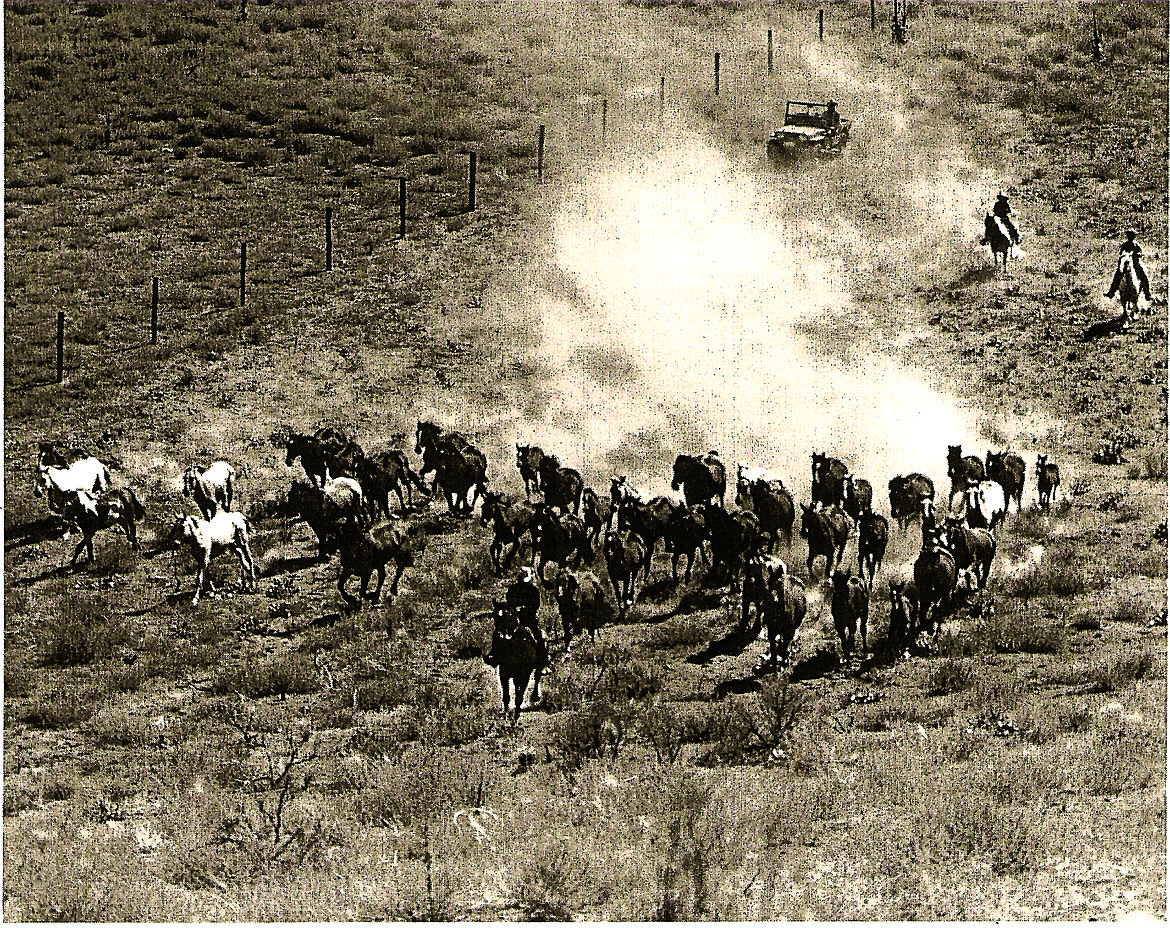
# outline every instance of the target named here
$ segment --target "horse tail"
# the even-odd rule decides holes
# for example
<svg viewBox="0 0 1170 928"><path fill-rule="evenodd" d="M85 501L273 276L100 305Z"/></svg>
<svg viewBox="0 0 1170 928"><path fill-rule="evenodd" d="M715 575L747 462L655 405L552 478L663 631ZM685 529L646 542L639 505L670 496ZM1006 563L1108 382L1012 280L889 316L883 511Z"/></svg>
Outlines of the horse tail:
<svg viewBox="0 0 1170 928"><path fill-rule="evenodd" d="M111 481L108 469L104 463L98 461L99 466L95 478L95 483L94 487L96 492L104 492L110 488Z"/></svg>

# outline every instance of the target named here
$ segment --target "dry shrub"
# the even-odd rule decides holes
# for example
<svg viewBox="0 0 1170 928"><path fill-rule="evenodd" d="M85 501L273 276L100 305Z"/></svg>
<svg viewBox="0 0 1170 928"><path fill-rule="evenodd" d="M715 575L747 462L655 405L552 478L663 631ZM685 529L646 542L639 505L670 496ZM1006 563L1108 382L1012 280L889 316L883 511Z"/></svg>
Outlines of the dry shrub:
<svg viewBox="0 0 1170 928"><path fill-rule="evenodd" d="M632 733L634 717L631 707L626 703L615 704L606 698L597 698L575 711L563 713L554 719L550 734L550 749L561 765L568 770L577 770L588 760L596 760L608 757L615 760Z"/></svg>
<svg viewBox="0 0 1170 928"><path fill-rule="evenodd" d="M85 694L77 691L53 692L47 697L38 699L33 705L19 714L20 720L32 727L47 730L61 730L75 727L90 718L94 711L90 701L93 694Z"/></svg>
<svg viewBox="0 0 1170 928"><path fill-rule="evenodd" d="M40 662L46 666L66 667L82 665L107 658L130 640L129 630L124 620L111 618L108 604L98 597L85 595L64 596L60 602L60 617L50 626L46 627L40 650Z"/></svg>
<svg viewBox="0 0 1170 928"><path fill-rule="evenodd" d="M493 628L491 613L485 612L465 617L452 635L448 646L451 654L458 659L480 659L490 645Z"/></svg>
<svg viewBox="0 0 1170 928"><path fill-rule="evenodd" d="M212 685L211 692L217 695L239 693L249 698L256 699L274 695L285 696L316 692L320 687L317 671L311 657L301 652L292 652L287 654L275 656L257 664L250 664L225 669L218 674Z"/></svg>
<svg viewBox="0 0 1170 928"><path fill-rule="evenodd" d="M1086 676L1092 692L1103 693L1113 692L1122 688L1131 681L1145 679L1154 667L1155 655L1149 651L1136 654L1127 654L1105 658L1097 661L1090 667Z"/></svg>
<svg viewBox="0 0 1170 928"><path fill-rule="evenodd" d="M1142 474L1146 479L1166 481L1167 477L1167 453L1163 450L1157 450L1144 455L1142 462Z"/></svg>
<svg viewBox="0 0 1170 928"><path fill-rule="evenodd" d="M945 695L968 688L973 680L973 675L969 667L961 660L950 658L934 666L927 675L924 684L929 696Z"/></svg>
<svg viewBox="0 0 1170 928"><path fill-rule="evenodd" d="M978 650L993 650L1003 653L1061 653L1067 646L1067 633L1065 627L1058 620L1041 609L1024 603L1007 602L994 609L986 611L975 621L968 633Z"/></svg>
<svg viewBox="0 0 1170 928"><path fill-rule="evenodd" d="M1122 720L1116 720L1076 757L1070 760L1071 769L1079 773L1082 788L1096 796L1117 796L1124 792L1160 787L1164 789L1166 774L1166 746L1165 733L1150 727L1130 725Z"/></svg>

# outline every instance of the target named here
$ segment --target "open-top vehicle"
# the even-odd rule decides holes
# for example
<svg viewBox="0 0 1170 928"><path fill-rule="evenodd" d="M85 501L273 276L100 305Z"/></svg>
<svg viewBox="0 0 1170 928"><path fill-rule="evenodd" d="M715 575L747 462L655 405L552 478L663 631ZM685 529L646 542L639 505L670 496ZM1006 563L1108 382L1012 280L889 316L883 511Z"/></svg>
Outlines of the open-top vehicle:
<svg viewBox="0 0 1170 928"><path fill-rule="evenodd" d="M832 156L840 154L849 139L851 120L836 116L836 110L827 103L817 103L798 101L787 101L784 126L773 132L767 143L767 152L770 160L776 163L790 162L808 154L816 156Z"/></svg>

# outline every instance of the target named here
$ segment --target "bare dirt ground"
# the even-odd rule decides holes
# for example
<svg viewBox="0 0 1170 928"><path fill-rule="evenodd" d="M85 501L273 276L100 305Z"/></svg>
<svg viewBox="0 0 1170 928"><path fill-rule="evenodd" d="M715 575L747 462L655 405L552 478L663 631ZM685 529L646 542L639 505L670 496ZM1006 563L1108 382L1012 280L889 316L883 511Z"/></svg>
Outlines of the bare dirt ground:
<svg viewBox="0 0 1170 928"><path fill-rule="evenodd" d="M1105 21L1107 64L1093 63L1084 13L1049 4L922 7L906 48L890 46L860 7L830 7L827 42L816 42L815 8L535 4L528 7L250 4L152 9L99 4L6 6L4 917L13 920L537 918L1079 919L1165 913L1166 304L1118 336L1082 343L1082 329L1111 312L1102 299L1122 229L1138 229L1156 297L1166 296L1166 12L1119 13ZM492 573L486 528L430 506L407 517L428 527L428 547L395 601L349 613L307 527L287 520L280 502L297 473L268 438L280 427L344 426L368 447L409 448L420 417L465 430L489 456L492 486L521 493L514 442L553 448L600 490L619 472L648 492L666 492L673 455L709 448L777 470L803 498L811 449L837 453L880 491L893 473L922 469L944 489L946 444L1025 452L1030 470L1024 512L1008 517L988 594L910 659L841 663L825 595L815 579L787 685L753 675L761 646L699 666L685 660L729 627L737 602L699 576L677 587L662 556L629 619L554 655L541 700L513 727L500 720L498 683L481 659L491 604L512 577ZM237 590L227 561L212 571L224 589L191 608L192 565L169 554L142 560L119 535L99 534L96 565L67 571L72 546L31 492L38 439L88 445L147 502L146 547L186 502L178 476L188 463L224 457L236 465L261 576L254 594ZM844 158L777 173L763 164L763 142L784 99L834 96L856 124ZM995 274L975 237L998 189L1010 194L1025 238L1008 274ZM896 541L875 589L869 644L879 651L887 619L885 582L915 556L914 529ZM1065 493L1049 514L1033 508L1037 451L1060 463ZM53 318L65 308L71 329L64 385L53 385ZM150 277L162 279L160 346L145 344ZM397 240L397 174L410 176L409 235ZM477 210L466 212L466 147L480 152ZM334 204L334 271L323 272L322 212ZM237 305L238 242L249 241L249 300ZM536 125L548 126L545 183L535 182ZM777 71L768 82L762 36L774 29ZM1124 461L1094 462L1104 438L1119 441ZM721 95L712 96L707 62L722 50ZM555 639L560 625L548 596L540 620ZM803 542L786 558L805 576Z"/></svg>

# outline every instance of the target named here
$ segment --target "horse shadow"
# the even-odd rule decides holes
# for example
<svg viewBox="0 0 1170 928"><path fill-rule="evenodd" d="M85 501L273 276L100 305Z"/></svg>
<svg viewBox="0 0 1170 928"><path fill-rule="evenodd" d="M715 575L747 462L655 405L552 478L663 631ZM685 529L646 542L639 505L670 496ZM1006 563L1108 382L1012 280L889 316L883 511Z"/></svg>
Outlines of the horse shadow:
<svg viewBox="0 0 1170 928"><path fill-rule="evenodd" d="M63 537L67 524L54 515L48 515L36 520L19 525L5 531L6 537L5 551L11 551L15 549L45 542L58 540Z"/></svg>
<svg viewBox="0 0 1170 928"><path fill-rule="evenodd" d="M67 577L87 569L87 564L79 562L74 564L65 564L50 568L40 574L14 580L8 584L13 587L25 587L34 585L43 581L58 578Z"/></svg>
<svg viewBox="0 0 1170 928"><path fill-rule="evenodd" d="M267 579L311 568L326 563L328 559L315 554L288 558L276 558L265 567L262 571L258 572L258 578Z"/></svg>
<svg viewBox="0 0 1170 928"><path fill-rule="evenodd" d="M685 591L675 607L665 618L680 616L702 611L722 608L724 595L720 588L693 588Z"/></svg>
<svg viewBox="0 0 1170 928"><path fill-rule="evenodd" d="M825 678L836 672L842 668L842 661L836 650L831 648L820 648L811 656L796 663L791 672L789 678L791 682L797 682Z"/></svg>

